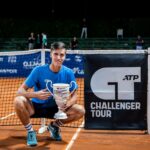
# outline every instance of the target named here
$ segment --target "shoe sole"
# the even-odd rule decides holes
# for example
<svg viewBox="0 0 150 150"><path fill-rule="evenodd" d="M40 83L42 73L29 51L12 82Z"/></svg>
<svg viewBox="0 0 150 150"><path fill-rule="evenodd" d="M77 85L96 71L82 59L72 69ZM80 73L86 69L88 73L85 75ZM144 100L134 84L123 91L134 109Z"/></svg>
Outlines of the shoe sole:
<svg viewBox="0 0 150 150"><path fill-rule="evenodd" d="M27 146L32 147L37 146L37 144L32 144L34 145L27 144Z"/></svg>

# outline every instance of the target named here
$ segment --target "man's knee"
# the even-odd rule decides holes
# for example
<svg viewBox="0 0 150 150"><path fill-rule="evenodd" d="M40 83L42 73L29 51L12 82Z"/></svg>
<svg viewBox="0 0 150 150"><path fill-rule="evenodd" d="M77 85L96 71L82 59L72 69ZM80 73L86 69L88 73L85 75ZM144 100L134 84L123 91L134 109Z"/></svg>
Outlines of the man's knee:
<svg viewBox="0 0 150 150"><path fill-rule="evenodd" d="M16 96L18 97L15 97L14 101L14 105L16 109L20 109L24 108L26 103L27 103L27 99L25 97L21 96Z"/></svg>
<svg viewBox="0 0 150 150"><path fill-rule="evenodd" d="M85 114L85 110L84 107L80 105L79 111L82 116L86 115Z"/></svg>
<svg viewBox="0 0 150 150"><path fill-rule="evenodd" d="M72 107L74 107L75 113L75 114L81 116L79 117L83 117L85 114L85 110L83 106L81 105L76 104Z"/></svg>

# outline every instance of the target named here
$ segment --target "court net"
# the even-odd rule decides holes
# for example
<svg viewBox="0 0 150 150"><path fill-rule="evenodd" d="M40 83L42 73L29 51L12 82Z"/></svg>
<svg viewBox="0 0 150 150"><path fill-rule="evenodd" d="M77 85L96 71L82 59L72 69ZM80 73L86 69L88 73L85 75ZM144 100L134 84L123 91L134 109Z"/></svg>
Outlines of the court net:
<svg viewBox="0 0 150 150"><path fill-rule="evenodd" d="M14 125L14 126L18 125L22 125L15 112L13 102L16 95L16 92L20 86L27 76L35 66L47 63L50 63L49 56L49 52L48 50L43 53L41 50L34 50L34 51L14 52L4 52L0 53L0 104L0 126L7 126ZM77 92L78 94L78 104L84 105L84 78L82 77L77 77L76 79L79 87ZM66 127L79 127L82 123L84 119L85 118L80 119L80 120L67 124L63 125ZM41 118L35 119L31 119L32 124L36 125L40 125L41 123ZM45 119L46 126L51 120L49 119ZM74 64L69 63L69 67L73 67Z"/></svg>

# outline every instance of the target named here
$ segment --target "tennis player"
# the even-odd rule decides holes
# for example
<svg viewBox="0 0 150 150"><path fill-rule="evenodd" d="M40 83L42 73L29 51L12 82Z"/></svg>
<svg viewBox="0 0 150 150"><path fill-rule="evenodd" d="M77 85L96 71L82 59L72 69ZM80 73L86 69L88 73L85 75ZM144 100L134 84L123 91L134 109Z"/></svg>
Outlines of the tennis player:
<svg viewBox="0 0 150 150"><path fill-rule="evenodd" d="M63 65L66 55L66 48L64 43L62 42L55 42L51 44L51 51L50 55L51 59L51 64L47 64L42 66L39 66L35 67L29 75L24 82L19 88L17 92L17 96L15 97L14 104L17 115L27 131L27 145L31 146L35 146L38 142L37 143L36 133L32 126L31 121L30 123L30 118L49 118L53 119L54 118L54 114L58 111L58 107L53 97L50 93L46 88L46 80L51 80L53 84L56 83L65 83L69 84L72 80L76 82L74 74L72 70L67 67ZM68 118L66 119L56 119L51 122L48 126L48 131L49 131L52 138L58 141L61 141L62 139L60 131L60 126L67 123L78 120L79 119L85 114L85 110L82 106L77 104L77 93L76 89L79 87L77 85L75 91L72 86L72 88L70 88L70 92L72 92L72 93L69 99L62 109L66 113ZM34 86L34 91L29 90L27 89L33 88Z"/></svg>

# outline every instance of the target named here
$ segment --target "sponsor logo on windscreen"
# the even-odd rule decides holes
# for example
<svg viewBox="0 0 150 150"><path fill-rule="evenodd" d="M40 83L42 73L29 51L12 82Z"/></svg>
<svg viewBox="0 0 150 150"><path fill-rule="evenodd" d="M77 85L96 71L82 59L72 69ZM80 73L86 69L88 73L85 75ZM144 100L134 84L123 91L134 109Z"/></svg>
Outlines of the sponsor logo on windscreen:
<svg viewBox="0 0 150 150"><path fill-rule="evenodd" d="M41 61L39 61L35 59L36 60L30 61L24 61L23 63L23 67L26 69L32 69L36 66L37 66L41 65Z"/></svg>
<svg viewBox="0 0 150 150"><path fill-rule="evenodd" d="M17 69L0 69L0 74L17 74Z"/></svg>
<svg viewBox="0 0 150 150"><path fill-rule="evenodd" d="M8 56L8 63L12 63L13 64L17 62L17 57L15 56Z"/></svg>
<svg viewBox="0 0 150 150"><path fill-rule="evenodd" d="M3 62L4 58L2 57L0 57L0 62Z"/></svg>
<svg viewBox="0 0 150 150"><path fill-rule="evenodd" d="M80 67L76 67L72 68L72 69L75 75L76 74L83 75L84 74L84 70L79 68Z"/></svg>
<svg viewBox="0 0 150 150"><path fill-rule="evenodd" d="M81 62L82 61L82 57L80 55L76 55L75 58L75 62Z"/></svg>
<svg viewBox="0 0 150 150"><path fill-rule="evenodd" d="M94 94L101 99L106 100L134 100L134 87L135 83L141 82L141 68L139 67L115 67L113 68L102 68L96 71L93 75L91 79L91 88Z"/></svg>
<svg viewBox="0 0 150 150"><path fill-rule="evenodd" d="M71 61L71 58L67 57L66 58L65 60L66 62Z"/></svg>

